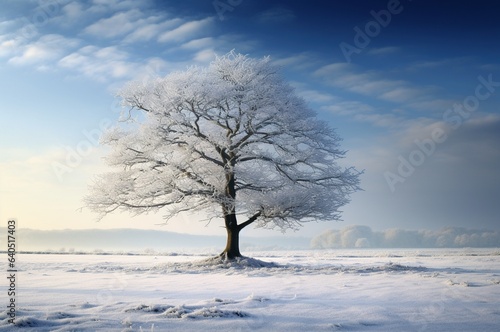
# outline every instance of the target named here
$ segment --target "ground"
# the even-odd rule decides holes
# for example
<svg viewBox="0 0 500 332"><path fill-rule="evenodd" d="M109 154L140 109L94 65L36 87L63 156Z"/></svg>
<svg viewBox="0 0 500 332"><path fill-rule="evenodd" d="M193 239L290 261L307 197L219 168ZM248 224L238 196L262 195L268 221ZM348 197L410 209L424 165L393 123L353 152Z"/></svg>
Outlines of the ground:
<svg viewBox="0 0 500 332"><path fill-rule="evenodd" d="M208 256L189 255L85 255L25 254L18 255L16 328L32 327L31 331L230 331L497 331L500 324L500 249L418 250L343 250L260 252L244 253L259 260L276 263L262 267L253 260L247 260L237 264L214 264L207 260ZM0 314L0 331L15 331L8 322L7 313L4 308ZM7 286L3 281L0 293L7 294ZM1 307L5 308L7 299L3 295Z"/></svg>

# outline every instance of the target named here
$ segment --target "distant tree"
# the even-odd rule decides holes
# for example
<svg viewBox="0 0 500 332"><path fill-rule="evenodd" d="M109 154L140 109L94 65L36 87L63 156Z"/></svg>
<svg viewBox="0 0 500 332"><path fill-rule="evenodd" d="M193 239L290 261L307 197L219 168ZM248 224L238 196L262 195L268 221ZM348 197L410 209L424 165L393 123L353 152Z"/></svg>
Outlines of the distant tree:
<svg viewBox="0 0 500 332"><path fill-rule="evenodd" d="M166 220L186 211L204 211L209 218L223 217L227 235L227 244L221 256L230 259L241 256L239 248L239 232L250 224L265 228L296 229L304 222L323 220L338 220L340 216L339 208L349 202L349 195L359 189L359 172L352 167L342 168L336 162L346 154L339 147L340 138L327 123L316 118L315 114L283 79L268 58L256 59L231 52L218 58L206 68L194 67L146 82L130 82L119 94L128 112L143 111L142 121L132 121L128 127L118 126L103 136L102 142L112 148L106 162L115 170L97 178L85 200L87 207L103 216L117 210L127 210L136 214L163 211Z"/></svg>

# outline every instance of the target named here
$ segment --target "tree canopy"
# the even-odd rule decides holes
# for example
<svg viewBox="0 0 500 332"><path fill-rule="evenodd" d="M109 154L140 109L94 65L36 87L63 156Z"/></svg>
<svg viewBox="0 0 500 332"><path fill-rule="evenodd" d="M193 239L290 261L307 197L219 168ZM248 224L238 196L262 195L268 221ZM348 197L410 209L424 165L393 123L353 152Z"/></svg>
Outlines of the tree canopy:
<svg viewBox="0 0 500 332"><path fill-rule="evenodd" d="M161 211L166 220L186 211L203 211L209 218L222 217L228 230L237 233L250 224L265 228L296 229L304 222L316 220L325 221L340 219L339 208L349 202L350 194L359 189L359 172L353 167L343 168L337 163L346 153L338 147L341 140L327 122L318 119L316 115L284 80L269 58L255 59L233 52L216 58L208 67L191 67L184 71L173 72L165 77L139 82L130 82L118 93L127 112L141 111L144 115L140 121L129 120L128 126L118 125L103 136L102 143L112 147L106 162L113 168L110 172L97 177L86 200L86 205L103 216L116 210L127 210L137 214ZM237 217L245 220L238 224Z"/></svg>

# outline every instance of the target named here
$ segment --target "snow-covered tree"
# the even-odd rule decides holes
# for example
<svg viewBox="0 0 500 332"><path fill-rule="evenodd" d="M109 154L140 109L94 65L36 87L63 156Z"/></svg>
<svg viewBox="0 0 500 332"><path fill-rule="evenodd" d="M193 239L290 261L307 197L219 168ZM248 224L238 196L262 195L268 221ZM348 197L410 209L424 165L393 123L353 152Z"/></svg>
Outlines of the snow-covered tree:
<svg viewBox="0 0 500 332"><path fill-rule="evenodd" d="M130 121L128 126L118 126L103 136L102 142L112 148L107 160L114 170L98 177L85 201L89 208L103 216L116 210L127 210L137 214L162 211L166 220L187 211L202 211L210 218L223 217L227 235L227 246L221 255L229 259L241 256L239 249L239 232L250 224L265 228L296 229L304 222L313 221L338 220L340 216L339 208L349 202L349 195L359 189L359 172L353 168L342 168L336 162L346 154L339 147L340 138L327 123L316 118L315 114L283 79L268 57L255 59L233 52L216 58L207 68L194 67L146 82L132 82L125 86L119 94L128 113L138 111L144 114L139 121Z"/></svg>

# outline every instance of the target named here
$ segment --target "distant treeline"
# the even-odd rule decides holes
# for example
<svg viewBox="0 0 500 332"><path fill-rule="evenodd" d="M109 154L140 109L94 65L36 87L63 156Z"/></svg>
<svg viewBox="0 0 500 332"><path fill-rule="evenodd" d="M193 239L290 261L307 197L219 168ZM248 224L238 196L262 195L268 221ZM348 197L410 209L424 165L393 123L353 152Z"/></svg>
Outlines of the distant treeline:
<svg viewBox="0 0 500 332"><path fill-rule="evenodd" d="M478 230L473 230L455 227L449 227L434 231L430 230L416 230L390 229L383 231L373 231L370 227L354 225L346 227L340 230L328 230L313 238L311 242L311 247L315 249L338 248L450 248L473 247L500 247L500 231Z"/></svg>

